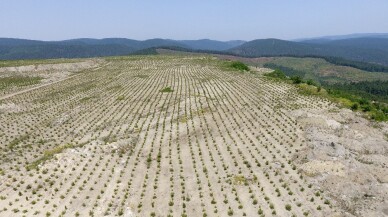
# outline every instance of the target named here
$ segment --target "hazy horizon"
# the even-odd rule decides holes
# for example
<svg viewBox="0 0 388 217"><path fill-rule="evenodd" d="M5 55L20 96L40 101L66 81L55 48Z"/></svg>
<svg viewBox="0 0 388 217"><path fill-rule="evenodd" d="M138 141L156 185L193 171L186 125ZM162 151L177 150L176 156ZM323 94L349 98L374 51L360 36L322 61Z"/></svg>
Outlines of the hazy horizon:
<svg viewBox="0 0 388 217"><path fill-rule="evenodd" d="M0 2L0 19L7 22L0 22L0 37L52 41L80 38L126 38L138 40L144 40L156 38L179 40L189 40L208 39L224 41L235 40L243 40L247 41L255 39L274 38L289 40L336 35L345 35L357 33L388 33L388 14L384 12L388 6L388 2L383 0L370 1L362 0L348 0L338 1L330 0L322 2L299 0L288 2L278 0L270 1L259 1L247 0L242 3L230 0L224 0L185 2L174 0L159 2L152 2L146 1L140 2L119 0L112 2L86 0L81 2L73 0L62 2L43 0L38 2L25 0L5 0Z"/></svg>
<svg viewBox="0 0 388 217"><path fill-rule="evenodd" d="M128 39L142 41L150 40L155 39L174 40L178 41L193 40L211 40L227 42L230 41L251 41L249 40L237 39L223 40L219 40L211 38L207 38L187 39L182 39L162 38L158 37L141 39L137 39L126 37L109 37L99 38L93 37L95 38L89 37L68 38L67 39L53 40L32 39L28 38L7 37L0 37L0 38L21 39L29 40L42 41L48 41L46 42L55 41L63 41L77 39L94 39L99 40L112 38L123 39ZM275 39L286 40L295 41L308 39L321 38L337 36L348 36L362 34L377 34L375 35L382 34L387 34L388 36L388 32L374 33L367 32L363 33L352 33L340 35L323 35L307 37L303 37L290 39L283 39L271 37L263 38L256 38L251 40L262 39Z"/></svg>

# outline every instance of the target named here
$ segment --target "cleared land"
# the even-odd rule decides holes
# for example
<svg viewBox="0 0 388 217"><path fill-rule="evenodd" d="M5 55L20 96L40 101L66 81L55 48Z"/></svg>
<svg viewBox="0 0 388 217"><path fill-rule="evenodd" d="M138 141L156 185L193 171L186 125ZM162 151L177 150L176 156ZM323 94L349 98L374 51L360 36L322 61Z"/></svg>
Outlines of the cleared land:
<svg viewBox="0 0 388 217"><path fill-rule="evenodd" d="M254 66L261 67L268 65L275 67L284 67L295 70L304 74L302 77L306 80L309 79L331 83L353 82L368 81L388 81L388 73L380 72L370 72L346 66L341 66L330 63L323 59L317 58L307 58L285 57L271 57L249 58L238 57L222 55L217 55L223 59L235 59L243 61L248 63Z"/></svg>
<svg viewBox="0 0 388 217"><path fill-rule="evenodd" d="M34 88L38 83L19 86L15 85L7 86L0 95L4 99L0 101L0 216L218 216L288 216L383 215L387 193L387 143L384 133L388 133L386 124L375 125L346 110L341 110L326 99L299 94L296 86L272 80L263 76L264 70L245 72L234 71L226 67L225 63L209 56L149 56L145 57L120 57L94 61L75 76L71 75L58 82ZM356 183L353 187L364 191L341 192L347 182ZM5 98L10 92L28 90ZM357 135L350 135L354 130L359 130ZM352 141L362 143L351 146ZM377 167L380 172L374 174Z"/></svg>

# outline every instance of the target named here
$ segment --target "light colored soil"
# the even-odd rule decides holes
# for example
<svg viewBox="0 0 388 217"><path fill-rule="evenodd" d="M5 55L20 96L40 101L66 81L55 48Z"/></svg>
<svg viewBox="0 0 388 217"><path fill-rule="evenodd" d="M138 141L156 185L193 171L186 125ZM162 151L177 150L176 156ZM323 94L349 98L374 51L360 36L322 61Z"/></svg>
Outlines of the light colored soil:
<svg viewBox="0 0 388 217"><path fill-rule="evenodd" d="M309 146L299 155L301 171L330 195L333 199L337 201L343 209L356 216L381 216L388 215L383 211L388 205L388 160L388 147L387 134L388 128L386 123L372 123L347 109L327 110L309 110L303 109L292 112L304 129L306 138Z"/></svg>
<svg viewBox="0 0 388 217"><path fill-rule="evenodd" d="M85 61L65 63L49 64L31 65L11 67L0 67L0 78L11 77L39 77L43 79L38 84L18 87L19 86L11 86L10 88L4 89L0 91L0 100L8 98L18 94L26 92L45 86L57 83L65 80L73 76L75 76L80 72L87 70L97 69L97 68L106 62L102 59L90 59Z"/></svg>
<svg viewBox="0 0 388 217"><path fill-rule="evenodd" d="M8 67L0 67L0 72L2 76L6 75L9 73L15 74L16 73L21 73L21 75L23 75L22 73L29 73L33 74L35 73L37 74L47 72L45 73L50 73L67 72L75 72L83 70L89 68L95 67L100 63L104 61L101 59L91 59L89 60L77 62L63 63L50 64L28 65L24 66Z"/></svg>
<svg viewBox="0 0 388 217"><path fill-rule="evenodd" d="M381 131L387 127L373 128L367 120L358 117L359 125L345 124L346 118L330 111L338 110L337 106L324 99L299 94L295 86L267 79L262 75L268 70L262 69L249 73L223 71L218 62L211 57L199 56L169 56L125 57L110 58L109 63L54 84L13 95L3 100L0 109L0 216L169 216L205 216L293 216L347 216L363 214L377 215L384 213L383 197L375 190L386 191L386 185L377 182L368 190L366 185L362 192L374 194L379 202L374 202L375 209L357 208L355 213L343 201L350 201L352 182L366 184L370 178L348 171L364 172L371 164L360 167L355 159L375 162L381 166L380 171L372 169L380 181L387 179L383 170L386 142ZM58 153L34 169L26 169L39 159L57 150ZM335 193L347 188L350 193L347 200ZM354 147L342 139L353 139L359 142ZM370 126L370 132L365 135L361 130L363 125ZM332 141L339 148L334 151L326 147ZM362 151L364 158L357 158L350 153ZM164 94L161 90L169 86L174 91ZM332 177L339 182L331 185ZM355 130L347 132L345 126ZM70 148L59 151L65 145Z"/></svg>

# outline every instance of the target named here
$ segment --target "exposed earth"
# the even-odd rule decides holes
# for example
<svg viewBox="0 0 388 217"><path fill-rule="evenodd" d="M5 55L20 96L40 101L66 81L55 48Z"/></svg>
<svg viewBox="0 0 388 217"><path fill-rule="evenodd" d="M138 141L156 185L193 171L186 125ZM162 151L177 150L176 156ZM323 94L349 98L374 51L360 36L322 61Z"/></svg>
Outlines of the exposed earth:
<svg viewBox="0 0 388 217"><path fill-rule="evenodd" d="M225 67L225 62L211 56L193 55L158 55L81 60L77 62L0 68L0 77L18 76L43 78L30 85L10 85L3 89L0 96L0 216L295 216L388 216L388 124L371 121L324 98L300 94L296 86L267 78L263 75L272 70L253 67L251 72L240 72Z"/></svg>

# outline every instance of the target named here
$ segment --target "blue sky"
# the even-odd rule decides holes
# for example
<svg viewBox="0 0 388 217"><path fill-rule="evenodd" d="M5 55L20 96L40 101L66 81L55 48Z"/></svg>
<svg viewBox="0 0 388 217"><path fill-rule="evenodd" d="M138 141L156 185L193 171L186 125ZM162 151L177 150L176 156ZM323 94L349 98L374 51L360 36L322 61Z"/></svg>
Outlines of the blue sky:
<svg viewBox="0 0 388 217"><path fill-rule="evenodd" d="M207 38L221 40L230 40L235 39L250 40L260 38L270 38L291 39L327 35L349 34L351 33L388 32L388 0L239 0L179 0L61 0L0 0L0 37L10 37L45 40L57 40L86 37L94 38L121 37L136 39L164 38L177 39L198 39Z"/></svg>

